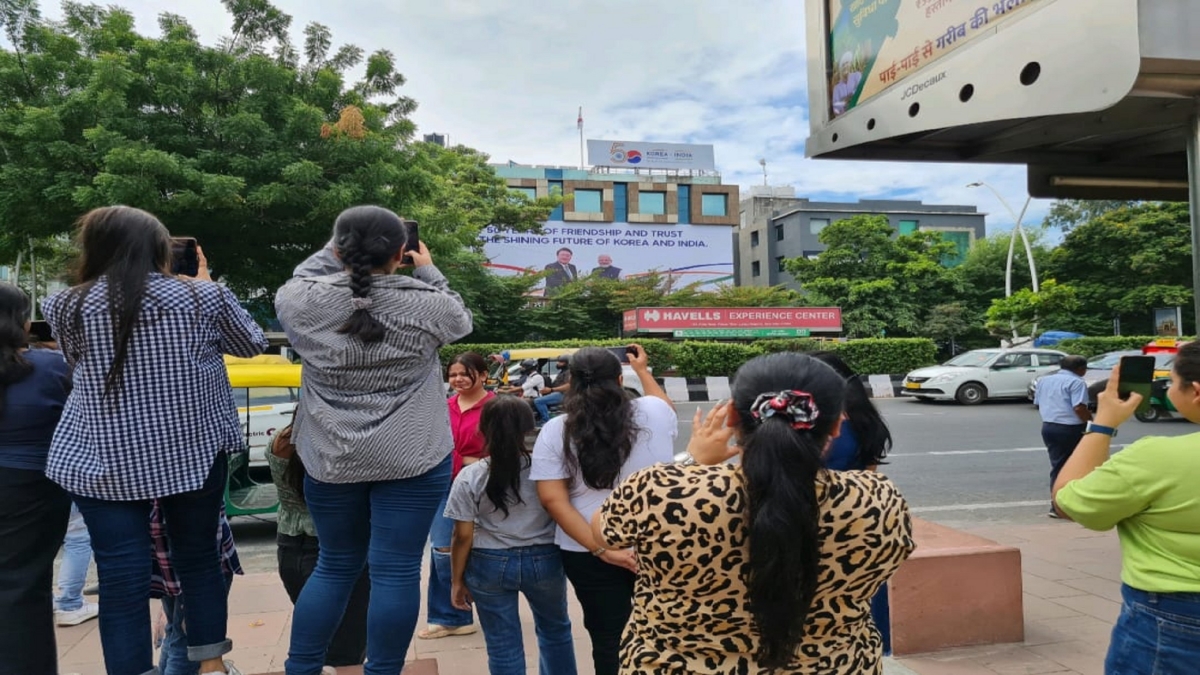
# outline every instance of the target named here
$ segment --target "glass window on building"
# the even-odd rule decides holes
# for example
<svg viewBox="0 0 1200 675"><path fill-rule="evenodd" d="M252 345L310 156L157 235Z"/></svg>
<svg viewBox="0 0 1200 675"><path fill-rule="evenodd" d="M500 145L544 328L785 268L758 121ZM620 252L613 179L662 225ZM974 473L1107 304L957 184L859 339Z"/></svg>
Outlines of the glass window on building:
<svg viewBox="0 0 1200 675"><path fill-rule="evenodd" d="M707 193L702 195L702 216L707 217L725 217L728 213L728 195L724 193Z"/></svg>
<svg viewBox="0 0 1200 675"><path fill-rule="evenodd" d="M775 237L776 241L782 241L784 238L784 228L782 224L775 224Z"/></svg>
<svg viewBox="0 0 1200 675"><path fill-rule="evenodd" d="M639 191L639 197L638 212L643 215L666 215L666 194L662 192Z"/></svg>
<svg viewBox="0 0 1200 675"><path fill-rule="evenodd" d="M817 218L812 218L809 220L810 232L814 235L819 235L830 223L829 219Z"/></svg>
<svg viewBox="0 0 1200 675"><path fill-rule="evenodd" d="M514 193L522 195L531 200L536 200L537 197L536 192L536 188L532 187L510 187L509 190Z"/></svg>
<svg viewBox="0 0 1200 675"><path fill-rule="evenodd" d="M757 277L761 276L761 265L759 261L752 261L751 272L753 277Z"/></svg>
<svg viewBox="0 0 1200 675"><path fill-rule="evenodd" d="M776 270L779 272L786 272L785 263L785 256L779 256L775 258L776 262Z"/></svg>
<svg viewBox="0 0 1200 675"><path fill-rule="evenodd" d="M601 190L582 189L574 191L574 198L573 211L580 213L603 213L603 196Z"/></svg>
<svg viewBox="0 0 1200 675"><path fill-rule="evenodd" d="M760 235L759 231L752 231L751 236L751 246L755 247L759 246L760 242Z"/></svg>
<svg viewBox="0 0 1200 675"><path fill-rule="evenodd" d="M965 261L970 249L971 241L971 233L966 231L941 231L940 233L944 240L954 243L956 251L954 255L946 260L945 264L950 267L957 266Z"/></svg>
<svg viewBox="0 0 1200 675"><path fill-rule="evenodd" d="M897 230L899 235L910 235L916 233L919 229L919 221L915 220L899 220Z"/></svg>

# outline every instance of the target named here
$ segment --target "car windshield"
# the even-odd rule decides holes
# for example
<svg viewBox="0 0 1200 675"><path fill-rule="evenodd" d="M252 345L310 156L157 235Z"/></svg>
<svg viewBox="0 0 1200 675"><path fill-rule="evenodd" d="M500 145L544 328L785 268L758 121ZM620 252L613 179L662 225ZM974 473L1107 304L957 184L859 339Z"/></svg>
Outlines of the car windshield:
<svg viewBox="0 0 1200 675"><path fill-rule="evenodd" d="M958 367L979 367L984 365L1001 352L990 350L975 350L960 355L946 362L944 365Z"/></svg>
<svg viewBox="0 0 1200 675"><path fill-rule="evenodd" d="M1116 352L1104 354L1094 357L1088 362L1088 370L1112 370L1118 365L1121 358L1125 356L1136 356L1141 354L1137 351L1129 351L1125 352ZM1170 370L1176 355L1167 353L1159 353L1153 355L1155 359L1155 370Z"/></svg>

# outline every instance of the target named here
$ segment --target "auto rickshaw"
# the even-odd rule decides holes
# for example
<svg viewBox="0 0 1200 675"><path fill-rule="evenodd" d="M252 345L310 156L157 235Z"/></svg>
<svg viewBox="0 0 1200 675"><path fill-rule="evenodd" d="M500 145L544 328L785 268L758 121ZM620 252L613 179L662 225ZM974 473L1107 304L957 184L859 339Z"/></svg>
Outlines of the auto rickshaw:
<svg viewBox="0 0 1200 675"><path fill-rule="evenodd" d="M511 380L519 374L520 362L526 359L537 359L539 370L548 381L554 378L557 374L555 362L559 355L576 353L577 348L532 348L524 349L506 350L500 354L505 358L502 364L489 364L490 368L487 381L485 387L491 390L508 385Z"/></svg>
<svg viewBox="0 0 1200 675"><path fill-rule="evenodd" d="M1143 411L1135 412L1135 416L1140 422L1152 423L1164 419L1172 419L1178 412L1167 395L1167 391L1171 385L1171 378L1167 377L1156 377L1151 386L1151 392L1149 406Z"/></svg>
<svg viewBox="0 0 1200 675"><path fill-rule="evenodd" d="M238 415L242 418L245 443L241 451L229 456L228 478L225 493L225 508L228 516L267 514L276 512L280 504L274 483L255 480L250 471L251 449L268 448L275 433L289 422L298 397L301 380L301 367L278 355L261 355L250 359L225 356L227 371L238 405ZM282 397L289 401L278 402L273 399Z"/></svg>

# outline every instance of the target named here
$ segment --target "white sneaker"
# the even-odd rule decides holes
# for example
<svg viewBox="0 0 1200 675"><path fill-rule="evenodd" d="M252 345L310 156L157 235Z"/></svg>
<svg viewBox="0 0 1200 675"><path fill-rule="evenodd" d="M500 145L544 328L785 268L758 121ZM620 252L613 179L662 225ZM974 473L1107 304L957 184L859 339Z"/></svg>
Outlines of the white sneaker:
<svg viewBox="0 0 1200 675"><path fill-rule="evenodd" d="M97 603L85 602L79 609L68 611L55 611L55 621L58 626L76 626L97 617L99 612L99 607Z"/></svg>

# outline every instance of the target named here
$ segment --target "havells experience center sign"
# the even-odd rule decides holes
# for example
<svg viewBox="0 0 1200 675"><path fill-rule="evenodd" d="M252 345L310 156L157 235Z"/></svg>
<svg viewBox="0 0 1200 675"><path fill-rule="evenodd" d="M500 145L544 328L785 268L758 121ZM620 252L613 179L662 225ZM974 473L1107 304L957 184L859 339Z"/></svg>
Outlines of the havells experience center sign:
<svg viewBox="0 0 1200 675"><path fill-rule="evenodd" d="M671 308L656 307L631 310L624 313L623 329L626 334L645 333L670 333L677 337L706 337L729 338L756 337L803 337L815 333L840 333L842 329L841 309L834 307L772 308Z"/></svg>
<svg viewBox="0 0 1200 675"><path fill-rule="evenodd" d="M589 163L593 166L624 168L675 169L705 171L716 171L713 145L708 145L615 141L601 140L587 140Z"/></svg>

